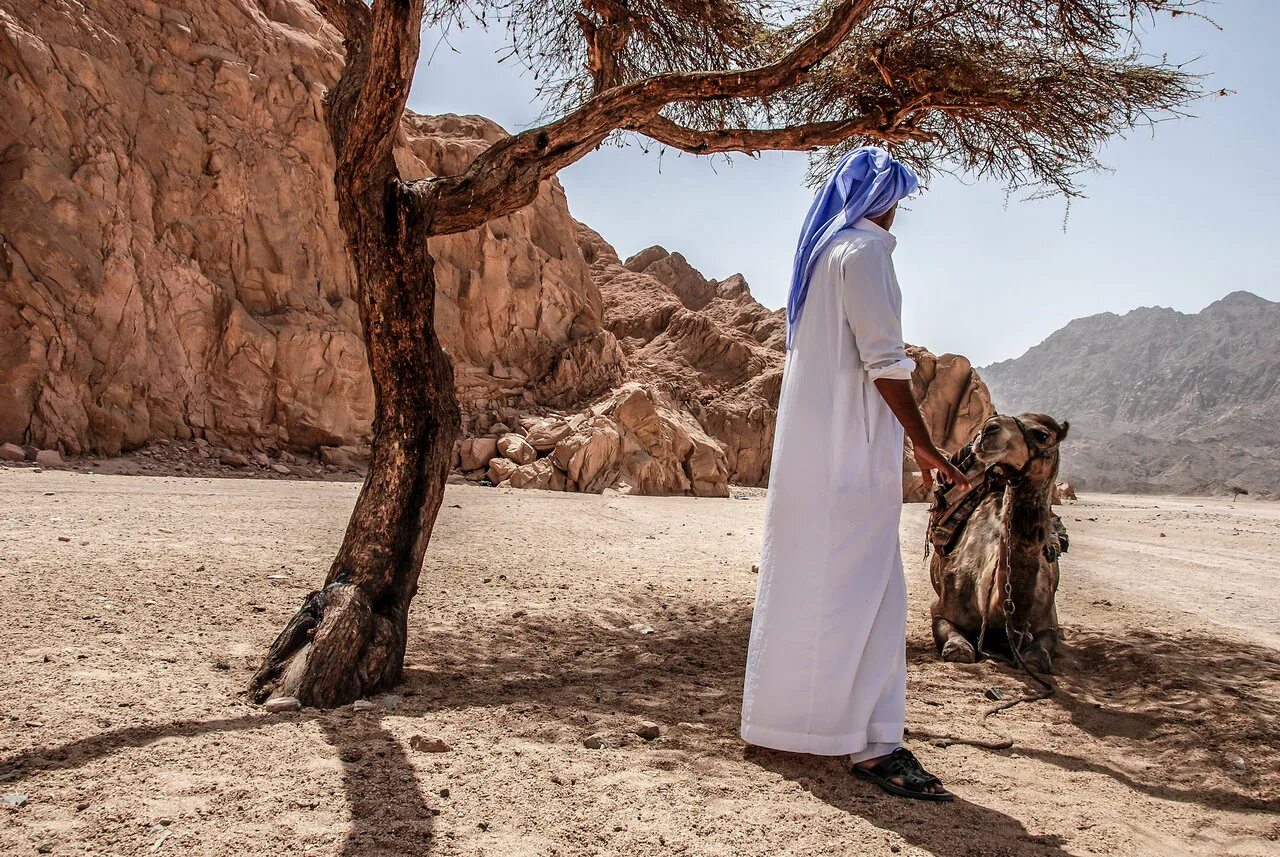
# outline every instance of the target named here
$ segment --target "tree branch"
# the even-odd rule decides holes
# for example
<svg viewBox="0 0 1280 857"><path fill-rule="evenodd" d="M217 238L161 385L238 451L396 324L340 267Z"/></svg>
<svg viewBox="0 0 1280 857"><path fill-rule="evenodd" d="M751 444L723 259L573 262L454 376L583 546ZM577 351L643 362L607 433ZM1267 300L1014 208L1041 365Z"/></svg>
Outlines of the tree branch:
<svg viewBox="0 0 1280 857"><path fill-rule="evenodd" d="M424 0L376 0L370 10L361 0L318 0L318 5L328 20L344 34L346 61L341 78L330 92L327 102L328 121L337 161L335 181L350 184L353 193L360 194L371 184L391 179L394 169L392 149L405 107L414 69L418 59Z"/></svg>
<svg viewBox="0 0 1280 857"><path fill-rule="evenodd" d="M755 68L731 71L670 72L612 87L591 97L579 108L561 119L499 141L479 155L463 174L408 183L419 203L430 234L447 234L475 228L496 217L506 215L534 201L540 182L592 151L614 130L641 126L653 121L663 107L670 103L733 98L765 98L793 85L839 46L852 29L871 9L876 0L844 0L834 9L824 24L775 61Z"/></svg>
<svg viewBox="0 0 1280 857"><path fill-rule="evenodd" d="M849 119L804 123L772 129L733 128L729 129L701 130L685 127L661 116L656 116L644 124L631 129L667 146L698 155L732 152L752 154L767 150L786 151L806 151L839 144L857 136L871 137L890 143L911 140L925 143L931 135L907 124L900 124L888 114L879 114Z"/></svg>
<svg viewBox="0 0 1280 857"><path fill-rule="evenodd" d="M367 33L370 21L370 9L360 0L313 0L314 4L326 20L336 28L345 39L359 38Z"/></svg>

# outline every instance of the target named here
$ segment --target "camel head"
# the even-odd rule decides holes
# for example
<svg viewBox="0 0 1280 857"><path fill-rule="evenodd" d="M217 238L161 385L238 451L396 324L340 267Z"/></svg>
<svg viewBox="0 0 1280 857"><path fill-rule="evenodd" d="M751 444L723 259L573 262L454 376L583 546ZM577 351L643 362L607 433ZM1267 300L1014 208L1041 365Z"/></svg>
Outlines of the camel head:
<svg viewBox="0 0 1280 857"><path fill-rule="evenodd" d="M1025 413L1015 417L998 413L984 422L973 442L974 457L986 468L996 464L1002 464L1017 471L1026 470L1026 477L1033 482L1039 482L1056 477L1059 459L1058 446L1067 436L1069 425L1067 421L1060 422L1044 414Z"/></svg>

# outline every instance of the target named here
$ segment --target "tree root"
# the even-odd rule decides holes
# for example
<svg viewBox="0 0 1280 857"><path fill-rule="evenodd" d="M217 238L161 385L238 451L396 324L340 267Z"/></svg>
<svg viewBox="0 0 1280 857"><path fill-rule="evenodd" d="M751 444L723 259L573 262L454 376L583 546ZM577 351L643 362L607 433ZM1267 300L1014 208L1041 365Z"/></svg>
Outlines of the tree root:
<svg viewBox="0 0 1280 857"><path fill-rule="evenodd" d="M270 648L262 665L249 684L250 697L260 703L277 696L293 696L304 706L333 707L349 703L365 695L390 687L399 681L404 635L391 620L374 612L363 592L353 584L332 583L323 590L310 593L299 610L282 631Z"/></svg>

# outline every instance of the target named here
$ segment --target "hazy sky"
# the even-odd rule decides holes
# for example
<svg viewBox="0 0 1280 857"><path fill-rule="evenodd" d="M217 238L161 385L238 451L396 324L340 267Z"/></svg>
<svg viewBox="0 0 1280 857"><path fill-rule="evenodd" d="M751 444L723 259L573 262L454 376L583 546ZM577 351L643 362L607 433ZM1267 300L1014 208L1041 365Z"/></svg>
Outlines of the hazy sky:
<svg viewBox="0 0 1280 857"><path fill-rule="evenodd" d="M904 294L904 324L907 341L968 356L978 365L1019 355L1074 317L1156 304L1192 313L1230 292L1242 289L1280 300L1280 159L1277 149L1280 72L1272 53L1280 30L1280 1L1228 0L1209 9L1222 30L1191 18L1161 19L1145 47L1210 76L1206 88L1236 90L1229 98L1208 98L1193 108L1198 118L1170 121L1109 145L1100 158L1112 171L1086 177L1086 198L1067 206L1061 198L1030 202L1009 199L1000 185L941 178L900 212L894 230L900 238L895 258ZM796 153L734 158L733 163L634 147L600 149L560 174L573 215L595 228L625 257L656 243L683 254L707 276L721 278L742 271L759 301L773 308L784 305L796 236L812 195L803 184L806 156ZM541 113L530 76L496 58L501 34L470 28L437 47L439 35L428 31L409 107L423 113L457 112L487 115L511 131L530 127Z"/></svg>

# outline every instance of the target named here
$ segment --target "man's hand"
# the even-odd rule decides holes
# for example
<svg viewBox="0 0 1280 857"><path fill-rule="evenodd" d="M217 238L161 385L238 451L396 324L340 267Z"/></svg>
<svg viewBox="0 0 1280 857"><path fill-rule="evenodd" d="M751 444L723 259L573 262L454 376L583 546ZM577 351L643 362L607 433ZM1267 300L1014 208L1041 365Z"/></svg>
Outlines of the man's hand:
<svg viewBox="0 0 1280 857"><path fill-rule="evenodd" d="M934 471L938 472L941 478L959 486L964 490L968 490L972 485L963 473L958 470L936 446L931 443L926 445L922 444L914 446L914 458L921 473L926 494L933 490L934 484Z"/></svg>
<svg viewBox="0 0 1280 857"><path fill-rule="evenodd" d="M875 386L895 416L903 426L907 436L912 441L915 459L923 477L926 494L932 490L934 482L933 474L936 470L946 479L968 490L971 486L966 476L953 466L932 440L914 397L910 380L880 378L874 381Z"/></svg>

